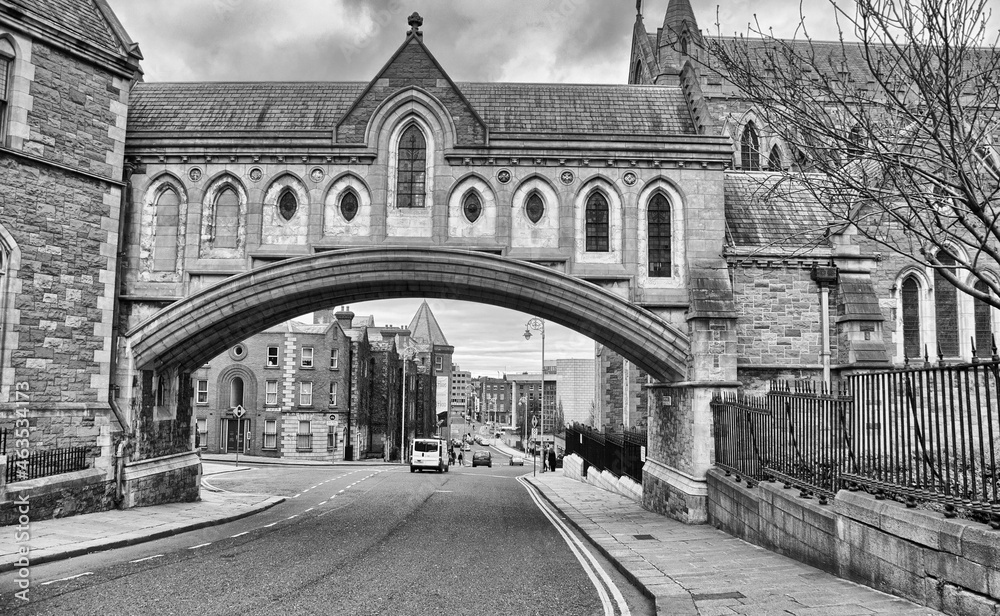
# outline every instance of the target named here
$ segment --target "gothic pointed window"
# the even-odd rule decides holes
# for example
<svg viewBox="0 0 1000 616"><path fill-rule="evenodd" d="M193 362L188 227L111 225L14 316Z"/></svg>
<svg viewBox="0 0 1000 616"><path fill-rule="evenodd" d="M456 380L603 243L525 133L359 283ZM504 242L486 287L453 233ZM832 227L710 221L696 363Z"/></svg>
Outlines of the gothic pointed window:
<svg viewBox="0 0 1000 616"><path fill-rule="evenodd" d="M952 255L943 252L936 256L941 266L935 269L934 284L935 308L935 321L937 329L937 344L944 357L955 357L959 355L959 341L958 306L957 289L945 278L943 270L949 270L954 274L956 262Z"/></svg>
<svg viewBox="0 0 1000 616"><path fill-rule="evenodd" d="M278 201L278 211L280 216L283 220L288 221L295 215L298 205L296 197L293 191L289 189L285 189L280 195Z"/></svg>
<svg viewBox="0 0 1000 616"><path fill-rule="evenodd" d="M340 211L345 220L349 222L352 221L358 212L359 208L359 203L357 195L353 191L349 190L345 191L340 201Z"/></svg>
<svg viewBox="0 0 1000 616"><path fill-rule="evenodd" d="M172 272L176 270L180 202L177 191L172 187L167 187L160 192L155 201L155 218L152 258L153 256L152 270L159 272Z"/></svg>
<svg viewBox="0 0 1000 616"><path fill-rule="evenodd" d="M397 208L421 208L425 206L426 159L426 140L423 133L417 125L412 124L403 131L398 147L397 196Z"/></svg>
<svg viewBox="0 0 1000 616"><path fill-rule="evenodd" d="M13 68L15 56L14 48L8 40L0 38L0 145L4 145L8 133L8 129L12 83Z"/></svg>
<svg viewBox="0 0 1000 616"><path fill-rule="evenodd" d="M648 271L650 277L670 277L672 273L671 234L671 218L670 205L665 195L657 193L650 199L647 212L648 256Z"/></svg>
<svg viewBox="0 0 1000 616"><path fill-rule="evenodd" d="M467 220L471 223L475 223L479 218L483 210L482 204L478 194L474 191L470 191L466 196L463 202L463 212Z"/></svg>
<svg viewBox="0 0 1000 616"><path fill-rule="evenodd" d="M759 136L755 125L752 121L747 123L742 134L741 141L741 166L743 170L750 171L756 171L760 170L760 147Z"/></svg>
<svg viewBox="0 0 1000 616"><path fill-rule="evenodd" d="M601 192L593 192L587 201L585 214L586 220L586 252L608 252L610 231L609 220L609 206L607 200Z"/></svg>
<svg viewBox="0 0 1000 616"><path fill-rule="evenodd" d="M918 359L922 356L920 336L920 287L915 277L909 276L903 282L901 288L901 315L904 353L907 358Z"/></svg>
<svg viewBox="0 0 1000 616"><path fill-rule="evenodd" d="M771 148L768 160L768 169L774 171L780 171L782 168L782 156L779 147L776 145Z"/></svg>
<svg viewBox="0 0 1000 616"><path fill-rule="evenodd" d="M533 224L537 224L543 216L545 208L544 203L539 193L533 192L527 198L525 206L525 212L528 218Z"/></svg>
<svg viewBox="0 0 1000 616"><path fill-rule="evenodd" d="M239 222L239 198L235 189L231 186L227 186L221 190L216 198L215 205L214 246L218 248L237 248Z"/></svg>
<svg viewBox="0 0 1000 616"><path fill-rule="evenodd" d="M975 336L976 356L982 358L989 358L992 354L992 332L991 305L975 297L974 302L974 314ZM987 285L982 281L978 281L974 286L974 290L984 293L989 293Z"/></svg>

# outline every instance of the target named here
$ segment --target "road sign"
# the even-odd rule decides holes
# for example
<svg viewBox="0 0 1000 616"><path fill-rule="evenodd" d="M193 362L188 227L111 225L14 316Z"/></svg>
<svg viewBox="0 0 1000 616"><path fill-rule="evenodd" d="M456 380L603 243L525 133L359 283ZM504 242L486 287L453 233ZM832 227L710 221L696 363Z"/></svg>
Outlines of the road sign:
<svg viewBox="0 0 1000 616"><path fill-rule="evenodd" d="M246 410L241 406L243 405L238 405L233 409L233 413L235 417L240 418L246 413Z"/></svg>
<svg viewBox="0 0 1000 616"><path fill-rule="evenodd" d="M531 433L531 435L532 439L537 438L538 434L538 430L537 427L533 427Z"/></svg>
<svg viewBox="0 0 1000 616"><path fill-rule="evenodd" d="M538 416L533 414L531 422L533 427L537 426L538 422Z"/></svg>

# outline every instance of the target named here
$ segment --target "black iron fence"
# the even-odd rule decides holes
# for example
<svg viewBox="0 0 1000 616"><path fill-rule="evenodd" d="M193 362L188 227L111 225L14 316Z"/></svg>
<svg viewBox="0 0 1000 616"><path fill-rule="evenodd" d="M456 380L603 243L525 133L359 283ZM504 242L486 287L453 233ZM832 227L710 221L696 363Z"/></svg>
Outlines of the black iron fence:
<svg viewBox="0 0 1000 616"><path fill-rule="evenodd" d="M0 427L0 455L6 454L7 449L7 445L8 427Z"/></svg>
<svg viewBox="0 0 1000 616"><path fill-rule="evenodd" d="M647 445L647 434L645 429L627 429L623 431L615 431L608 429L600 430L581 424L575 423L566 429L566 454L577 454L590 466L600 470L608 470L617 477L626 476L641 484L644 451Z"/></svg>
<svg viewBox="0 0 1000 616"><path fill-rule="evenodd" d="M34 452L25 457L20 457L16 455L8 455L6 469L6 482L11 483L86 469L88 465L88 447L73 447Z"/></svg>
<svg viewBox="0 0 1000 616"><path fill-rule="evenodd" d="M919 501L939 503L949 517L960 507L1000 528L1000 483L997 464L1000 442L1000 358L992 361L945 366L941 365L848 376L836 391L829 391L810 383L772 383L769 392L764 396L723 395L712 400L715 430L716 465L728 472L746 477L750 483L771 478L799 488L805 497L815 493L823 501L840 489L865 489L880 497L890 496L913 506Z"/></svg>

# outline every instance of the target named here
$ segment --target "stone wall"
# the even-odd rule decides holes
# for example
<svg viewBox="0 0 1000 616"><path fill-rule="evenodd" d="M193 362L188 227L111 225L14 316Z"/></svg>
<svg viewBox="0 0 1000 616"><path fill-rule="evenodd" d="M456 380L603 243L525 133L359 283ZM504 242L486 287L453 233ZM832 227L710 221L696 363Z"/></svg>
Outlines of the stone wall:
<svg viewBox="0 0 1000 616"><path fill-rule="evenodd" d="M20 515L18 504L27 500L28 516L32 522L112 509L115 505L115 482L107 478L107 474L99 469L90 468L85 470L9 484L0 489L0 526L16 524Z"/></svg>
<svg viewBox="0 0 1000 616"><path fill-rule="evenodd" d="M778 483L762 483L751 489L713 468L708 474L710 523L737 537L842 577L955 616L992 615L1000 611L1000 535L985 525L960 519L948 519L934 512L908 508L893 501L877 500L869 494L841 491L829 506L819 505L817 501L798 498L798 490L786 490Z"/></svg>
<svg viewBox="0 0 1000 616"><path fill-rule="evenodd" d="M184 453L155 459L127 463L122 474L124 487L125 499L123 504L126 508L176 502L192 502L200 499L201 462L199 456L194 453Z"/></svg>

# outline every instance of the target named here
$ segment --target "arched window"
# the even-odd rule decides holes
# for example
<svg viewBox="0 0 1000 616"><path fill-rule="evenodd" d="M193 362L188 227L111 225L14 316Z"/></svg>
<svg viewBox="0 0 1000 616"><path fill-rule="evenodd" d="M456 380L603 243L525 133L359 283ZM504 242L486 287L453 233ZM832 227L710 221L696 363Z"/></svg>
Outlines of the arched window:
<svg viewBox="0 0 1000 616"><path fill-rule="evenodd" d="M989 358L992 354L992 346L993 342L992 335L991 305L977 298L974 298L974 315L976 356L982 358ZM975 290L985 293L989 292L987 285L982 281L978 281L974 286Z"/></svg>
<svg viewBox="0 0 1000 616"><path fill-rule="evenodd" d="M160 272L172 272L176 270L180 202L178 194L174 188L168 187L160 192L155 203L155 221L152 270Z"/></svg>
<svg viewBox="0 0 1000 616"><path fill-rule="evenodd" d="M586 212L586 252L609 252L609 208L607 200L602 193L596 191L587 199Z"/></svg>
<svg viewBox="0 0 1000 616"><path fill-rule="evenodd" d="M483 209L481 201L477 192L471 189L463 201L463 212L467 220L472 223L479 219Z"/></svg>
<svg viewBox="0 0 1000 616"><path fill-rule="evenodd" d="M934 284L935 306L935 321L937 329L937 343L944 357L955 357L959 355L959 323L957 289L944 277L942 270L949 270L954 271L956 261L952 255L942 252L937 257L941 267L935 269Z"/></svg>
<svg viewBox="0 0 1000 616"><path fill-rule="evenodd" d="M909 276L903 281L901 289L901 316L904 353L907 358L918 358L922 357L920 334L920 287L915 277Z"/></svg>
<svg viewBox="0 0 1000 616"><path fill-rule="evenodd" d="M357 195L351 190L346 190L342 196L340 202L340 210L342 215L348 222L352 221L358 212L359 208L359 203Z"/></svg>
<svg viewBox="0 0 1000 616"><path fill-rule="evenodd" d="M298 203L293 190L285 189L278 198L278 210L279 214L283 220L288 221L296 214Z"/></svg>
<svg viewBox="0 0 1000 616"><path fill-rule="evenodd" d="M537 224L543 216L545 208L543 200L538 192L532 192L527 198L525 206L525 212L528 218L533 224Z"/></svg>
<svg viewBox="0 0 1000 616"><path fill-rule="evenodd" d="M744 170L753 171L760 170L760 149L759 136L754 123L750 120L746 125L742 134L741 141L741 166Z"/></svg>
<svg viewBox="0 0 1000 616"><path fill-rule="evenodd" d="M782 156L779 147L776 145L771 148L768 160L768 169L772 171L780 171L782 168Z"/></svg>
<svg viewBox="0 0 1000 616"><path fill-rule="evenodd" d="M665 195L657 193L650 199L647 211L648 275L652 277L672 277L671 231L671 218L670 205Z"/></svg>
<svg viewBox="0 0 1000 616"><path fill-rule="evenodd" d="M237 248L237 244L239 224L239 198L235 189L231 186L227 186L221 190L216 198L215 207L214 246L220 248Z"/></svg>
<svg viewBox="0 0 1000 616"><path fill-rule="evenodd" d="M641 60L637 60L634 67L633 71L632 84L638 84L642 83L642 65Z"/></svg>
<svg viewBox="0 0 1000 616"><path fill-rule="evenodd" d="M425 204L426 158L426 140L420 128L416 124L412 124L403 131L398 147L397 196L397 208L422 208Z"/></svg>
<svg viewBox="0 0 1000 616"><path fill-rule="evenodd" d="M5 144L8 131L9 115L12 86L12 82L13 68L15 56L15 51L12 45L8 40L0 38L0 145Z"/></svg>
<svg viewBox="0 0 1000 616"><path fill-rule="evenodd" d="M244 403L244 380L240 377L234 377L230 383L230 401L229 408L234 408L237 406L242 406Z"/></svg>
<svg viewBox="0 0 1000 616"><path fill-rule="evenodd" d="M688 36L685 34L680 37L680 50L682 55L688 55L689 51L689 45Z"/></svg>

